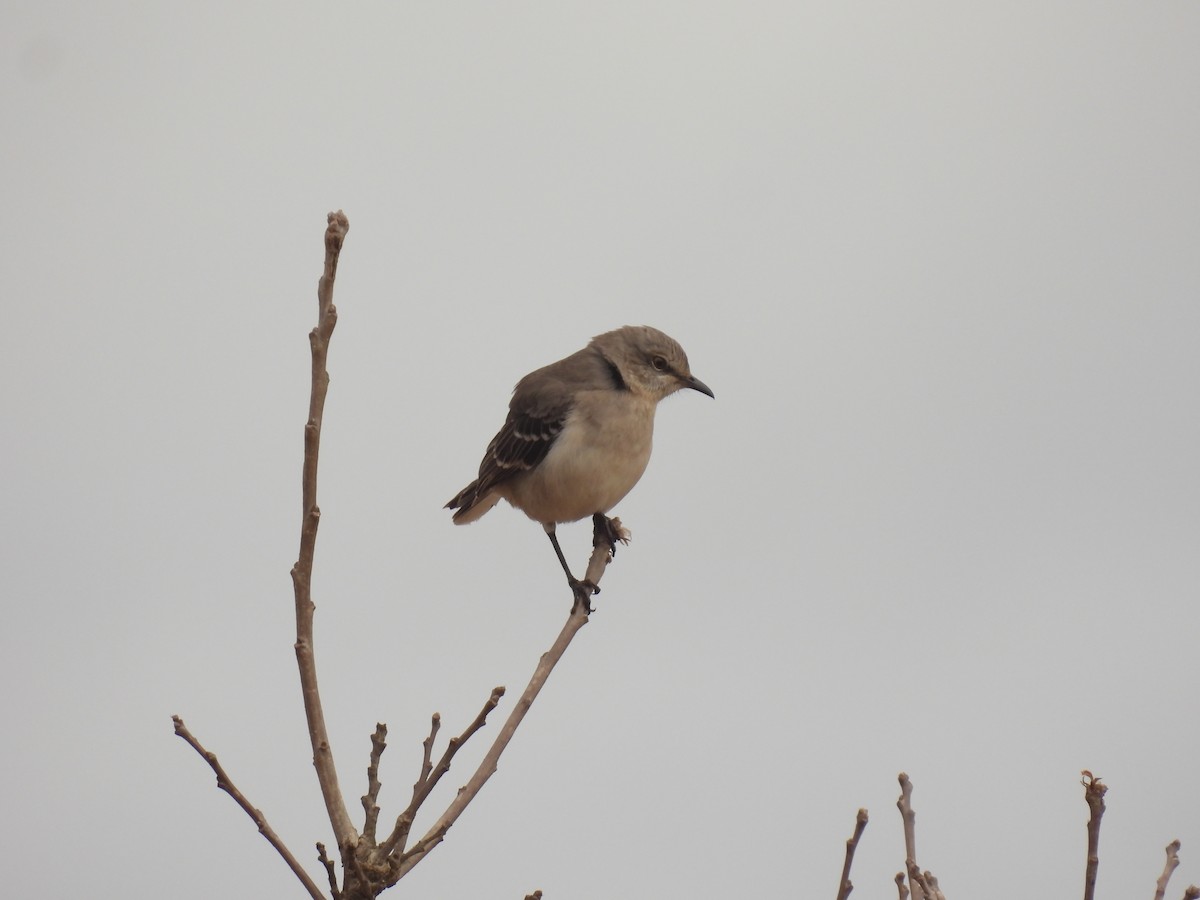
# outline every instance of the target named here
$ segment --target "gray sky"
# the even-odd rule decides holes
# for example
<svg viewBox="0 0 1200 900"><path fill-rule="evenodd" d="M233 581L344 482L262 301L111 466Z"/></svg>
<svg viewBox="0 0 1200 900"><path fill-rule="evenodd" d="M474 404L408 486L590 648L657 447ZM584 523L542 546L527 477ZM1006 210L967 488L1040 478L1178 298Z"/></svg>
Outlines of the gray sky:
<svg viewBox="0 0 1200 900"><path fill-rule="evenodd" d="M20 4L8 8L0 41L3 184L4 561L2 843L10 853L9 896L298 896L292 876L169 725L179 712L313 871L312 842L331 839L310 762L294 662L290 568L296 554L308 352L326 211L348 212L319 497L323 513L315 583L319 669L343 784L356 807L375 721L391 728L382 774L385 821L405 804L432 711L456 734L500 683L515 697L563 622L571 599L540 528L506 506L460 529L440 506L472 477L518 377L622 323L653 324L680 340L717 401L690 393L664 403L648 476L616 511L635 533L608 573L594 614L476 803L396 895L509 900L541 887L549 900L631 897L832 897L857 807L872 813L855 868L856 898L891 898L903 854L895 775L905 769L916 783L919 856L951 898L1074 897L1082 887L1086 811L1078 771L1089 767L1111 784L1101 850L1100 896L1151 896L1168 840L1184 841L1171 896L1200 879L1196 645L1200 627L1200 164L1200 6L1196 3L905 3ZM465 750L429 809L438 813L483 753L483 740ZM560 528L568 554L581 566L590 529Z"/></svg>

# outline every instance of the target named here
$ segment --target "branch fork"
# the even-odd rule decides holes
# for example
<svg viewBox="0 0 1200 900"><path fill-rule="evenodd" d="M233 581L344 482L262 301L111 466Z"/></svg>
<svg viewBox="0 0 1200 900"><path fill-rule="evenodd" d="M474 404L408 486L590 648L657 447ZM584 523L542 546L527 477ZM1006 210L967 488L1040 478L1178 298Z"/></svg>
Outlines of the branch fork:
<svg viewBox="0 0 1200 900"><path fill-rule="evenodd" d="M378 774L387 738L387 727L380 722L372 735L365 794L360 798L364 814L361 834L353 825L338 779L318 686L313 629L315 606L311 593L313 563L320 515L317 499L317 479L323 414L329 382L327 363L329 344L338 320L332 296L340 254L350 223L341 211L327 216L324 271L318 285L318 321L309 334L311 358L311 389L308 416L305 424L302 475L302 512L298 558L291 571L296 615L295 650L315 769L344 872L340 888L335 865L323 843L316 843L317 860L324 871L333 900L370 900L399 880L436 847L496 769L499 758L572 639L587 622L589 610L577 604L551 648L540 658L533 676L474 773L423 837L409 843L416 815L448 770L459 751L483 726L506 692L504 687L495 687L477 716L458 736L452 737L435 764L433 747L442 722L435 712L423 746L422 761L408 806L400 813L386 839L377 843L382 783ZM176 715L175 730L213 769L219 786L247 813L315 900L326 896L266 821L264 815L234 786L215 755L203 747ZM629 538L615 519L614 528L597 531L585 578L597 586L618 542Z"/></svg>

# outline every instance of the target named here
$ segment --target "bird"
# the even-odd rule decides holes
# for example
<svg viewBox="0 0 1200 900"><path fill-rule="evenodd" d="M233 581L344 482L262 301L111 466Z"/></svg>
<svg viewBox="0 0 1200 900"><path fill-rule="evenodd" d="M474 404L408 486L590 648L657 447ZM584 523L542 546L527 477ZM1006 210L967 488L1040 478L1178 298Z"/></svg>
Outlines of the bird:
<svg viewBox="0 0 1200 900"><path fill-rule="evenodd" d="M489 444L479 468L478 477L446 503L457 526L477 521L503 499L543 526L572 589L575 603L591 613L590 596L600 591L594 583L574 578L559 545L555 526L592 516L598 540L602 534L614 552L617 540L628 541L628 532L606 514L635 486L645 471L651 455L654 416L659 401L682 389L692 389L715 399L714 391L692 374L687 356L679 342L651 326L625 326L596 336L581 350L524 376L515 386L504 425Z"/></svg>

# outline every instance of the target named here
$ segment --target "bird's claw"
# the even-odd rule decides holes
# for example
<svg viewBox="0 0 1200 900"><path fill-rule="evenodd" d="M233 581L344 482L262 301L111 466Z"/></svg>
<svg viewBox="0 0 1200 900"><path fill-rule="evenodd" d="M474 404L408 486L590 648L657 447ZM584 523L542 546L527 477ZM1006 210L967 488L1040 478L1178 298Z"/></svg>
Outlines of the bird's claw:
<svg viewBox="0 0 1200 900"><path fill-rule="evenodd" d="M618 517L610 518L601 513L595 513L593 517L594 530L593 547L599 546L601 542L607 543L611 556L615 557L616 549L618 544L628 544L631 539L631 532L624 527Z"/></svg>
<svg viewBox="0 0 1200 900"><path fill-rule="evenodd" d="M591 596L601 593L600 588L589 580L580 581L572 578L570 584L574 597L573 611L581 606L587 615L594 611L590 601Z"/></svg>

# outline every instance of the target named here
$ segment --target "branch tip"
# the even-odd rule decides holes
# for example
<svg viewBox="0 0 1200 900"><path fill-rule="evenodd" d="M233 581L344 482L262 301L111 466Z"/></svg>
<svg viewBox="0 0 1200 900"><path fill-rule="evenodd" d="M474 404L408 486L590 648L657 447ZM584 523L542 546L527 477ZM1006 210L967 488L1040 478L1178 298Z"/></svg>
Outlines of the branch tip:
<svg viewBox="0 0 1200 900"><path fill-rule="evenodd" d="M223 768L216 755L205 748L186 726L180 716L173 715L174 732L193 748L210 767L215 774L218 787L229 795L257 826L258 830L280 855L291 870L301 882L314 900L324 900L321 891L288 848L269 825L261 811L252 805L242 792L236 787Z"/></svg>
<svg viewBox="0 0 1200 900"><path fill-rule="evenodd" d="M1180 863L1178 852L1181 847L1181 843L1177 838L1165 847L1166 861L1163 871L1156 883L1156 888L1154 900L1163 900L1168 883L1171 876Z"/></svg>
<svg viewBox="0 0 1200 900"><path fill-rule="evenodd" d="M1087 825L1088 844L1085 871L1085 883L1084 900L1094 900L1095 888L1099 862L1098 849L1101 822L1105 809L1104 797L1108 787L1102 783L1100 777L1087 770L1081 770L1081 783L1085 788L1085 800L1089 808L1089 819Z"/></svg>
<svg viewBox="0 0 1200 900"><path fill-rule="evenodd" d="M850 879L850 872L855 851L861 836L868 822L868 817L866 808L860 808L857 813L855 829L851 838L847 839L844 864L836 900L846 900L853 890L853 885Z"/></svg>

